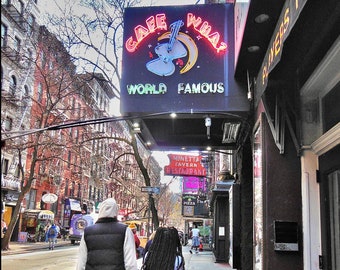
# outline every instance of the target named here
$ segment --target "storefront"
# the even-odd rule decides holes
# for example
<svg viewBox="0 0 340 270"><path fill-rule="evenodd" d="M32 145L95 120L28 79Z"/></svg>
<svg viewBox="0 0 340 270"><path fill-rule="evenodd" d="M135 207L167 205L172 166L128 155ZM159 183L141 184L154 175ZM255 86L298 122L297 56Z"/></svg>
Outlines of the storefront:
<svg viewBox="0 0 340 270"><path fill-rule="evenodd" d="M339 203L339 194L333 190L339 190L340 150L340 112L338 104L340 99L340 71L338 67L340 59L340 42L336 25L339 21L339 13L331 12L340 6L334 1L319 2L315 1L294 1L299 7L298 12L286 6L290 1L286 1L274 33L256 80L255 97L255 124L252 137L253 159L253 245L253 268L258 270L267 269L303 269L309 270L326 269L335 270L340 263L338 258L340 242L339 232L339 211L335 210ZM278 53L274 55L274 47ZM286 28L281 27L287 23ZM280 40L276 39L280 34Z"/></svg>
<svg viewBox="0 0 340 270"><path fill-rule="evenodd" d="M10 175L2 175L1 182L1 187L2 209L2 217L8 226L10 223L15 206L16 206L20 191L20 180L17 178ZM17 223L12 234L11 241L16 241L18 236L19 228L19 222L17 222Z"/></svg>
<svg viewBox="0 0 340 270"><path fill-rule="evenodd" d="M55 215L52 211L46 210L37 210L29 209L24 212L23 215L21 232L27 233L31 235L34 235L35 239L35 241L44 241L44 232L45 231L41 230L41 235L39 235L39 230L40 226L43 229L50 221L50 223L55 221L54 220ZM22 240L25 241L25 239Z"/></svg>

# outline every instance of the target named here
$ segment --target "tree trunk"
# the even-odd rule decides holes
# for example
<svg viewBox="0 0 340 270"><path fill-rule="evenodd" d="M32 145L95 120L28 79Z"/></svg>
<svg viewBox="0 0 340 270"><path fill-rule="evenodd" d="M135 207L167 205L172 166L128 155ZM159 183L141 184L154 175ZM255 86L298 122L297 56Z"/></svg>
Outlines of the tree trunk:
<svg viewBox="0 0 340 270"><path fill-rule="evenodd" d="M36 144L33 151L32 156L32 161L30 165L30 171L26 185L24 182L25 177L24 176L24 170L22 165L21 154L20 150L18 150L19 152L19 166L22 173L22 176L21 191L19 194L17 202L13 212L11 220L8 226L8 228L4 237L2 240L1 247L2 250L6 250L10 249L9 244L15 227L20 216L21 206L22 203L24 199L26 193L30 191L32 183L34 179L34 170L37 159L37 157L38 145Z"/></svg>
<svg viewBox="0 0 340 270"><path fill-rule="evenodd" d="M10 249L9 244L15 227L20 216L21 204L23 200L25 195L21 192L19 195L18 200L13 212L11 220L9 224L6 232L3 239L2 238L1 249L4 250L8 250Z"/></svg>
<svg viewBox="0 0 340 270"><path fill-rule="evenodd" d="M144 166L143 161L139 154L138 150L137 141L134 134L131 131L132 137L131 143L134 151L136 161L141 171L145 181L145 185L147 186L151 186L151 181L146 167ZM150 203L151 204L150 206L152 215L152 219L154 226L154 227L156 230L159 226L159 221L157 209L156 210L154 198L151 196Z"/></svg>

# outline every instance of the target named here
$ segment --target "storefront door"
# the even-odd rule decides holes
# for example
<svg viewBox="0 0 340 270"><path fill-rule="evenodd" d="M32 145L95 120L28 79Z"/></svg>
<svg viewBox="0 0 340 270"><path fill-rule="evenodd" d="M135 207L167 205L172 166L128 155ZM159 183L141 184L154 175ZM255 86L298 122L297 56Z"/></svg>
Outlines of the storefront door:
<svg viewBox="0 0 340 270"><path fill-rule="evenodd" d="M320 269L335 270L340 269L340 162L339 158L340 154L340 146L337 147L320 158L320 171L321 181L320 185L321 201L321 207L322 211L321 215L322 235L322 255L320 258Z"/></svg>

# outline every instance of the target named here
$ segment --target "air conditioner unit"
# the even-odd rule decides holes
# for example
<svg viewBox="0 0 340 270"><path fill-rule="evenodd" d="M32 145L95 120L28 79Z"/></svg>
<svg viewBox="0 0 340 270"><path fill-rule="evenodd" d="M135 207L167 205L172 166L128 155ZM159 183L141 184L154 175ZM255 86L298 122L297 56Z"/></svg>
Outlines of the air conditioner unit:
<svg viewBox="0 0 340 270"><path fill-rule="evenodd" d="M223 131L223 134L222 143L235 143L237 139L238 134L241 126L241 123L239 122L225 122L222 127Z"/></svg>

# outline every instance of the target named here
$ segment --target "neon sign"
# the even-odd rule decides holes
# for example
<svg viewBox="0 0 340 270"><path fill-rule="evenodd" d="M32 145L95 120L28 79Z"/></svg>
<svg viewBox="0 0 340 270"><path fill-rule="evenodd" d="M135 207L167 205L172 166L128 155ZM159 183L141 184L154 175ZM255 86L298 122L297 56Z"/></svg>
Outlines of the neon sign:
<svg viewBox="0 0 340 270"><path fill-rule="evenodd" d="M204 5L129 7L124 10L124 21L122 63L122 75L120 83L121 103L121 113L157 112L166 110L177 111L193 111L197 112L234 110L239 103L248 111L248 101L241 88L234 78L234 4L229 3L223 4ZM181 175L204 174L204 169L194 167L170 166L167 172Z"/></svg>
<svg viewBox="0 0 340 270"><path fill-rule="evenodd" d="M146 19L146 22L147 28L141 25L137 25L134 29L135 36L137 40L138 41L134 41L132 36L126 41L125 45L126 49L130 52L134 52L137 48L140 43L148 36L152 33L153 33L157 30L167 30L166 18L165 14L158 14L155 16L150 16L150 17Z"/></svg>
<svg viewBox="0 0 340 270"><path fill-rule="evenodd" d="M277 59L281 54L281 50L283 46L284 38L285 35L288 29L290 21L289 14L289 8L287 8L284 13L284 15L281 22L280 21L279 27L275 35L275 37L271 44L269 51L269 53L267 56L266 62L264 62L264 64L262 72L262 84L264 85L268 79L269 72L277 62L279 60Z"/></svg>
<svg viewBox="0 0 340 270"><path fill-rule="evenodd" d="M170 164L164 167L164 175L179 175L200 176L206 176L206 169L202 166L201 162L202 156L195 156L183 155L169 154L168 156L170 160Z"/></svg>
<svg viewBox="0 0 340 270"><path fill-rule="evenodd" d="M222 82L216 83L210 83L205 82L201 83L194 83L190 84L180 83L177 86L177 93L181 95L194 94L220 94L224 93L224 85ZM167 85L163 83L155 84L149 83L143 84L139 83L137 84L131 84L127 85L127 90L129 95L163 95L167 93L168 89Z"/></svg>
<svg viewBox="0 0 340 270"><path fill-rule="evenodd" d="M163 30L167 31L168 27L166 20L166 15L163 13L151 16L145 20L146 27L142 25L137 25L134 29L135 36L130 36L125 43L125 47L127 51L131 53L135 52L140 44L151 34L156 32L156 30ZM189 29L192 25L194 30L208 41L216 51L218 53L227 51L228 45L223 41L221 41L221 37L220 33L216 31L212 33L212 28L211 24L207 21L203 21L201 17L197 17L191 13L187 13L187 20L186 25Z"/></svg>
<svg viewBox="0 0 340 270"><path fill-rule="evenodd" d="M199 17L196 18L192 13L188 13L187 16L187 27L193 26L195 30L207 39L216 50L218 52L227 50L227 44L222 41L219 45L220 39L220 34L217 32L210 34L212 28L208 21L204 21L202 24L202 19Z"/></svg>

